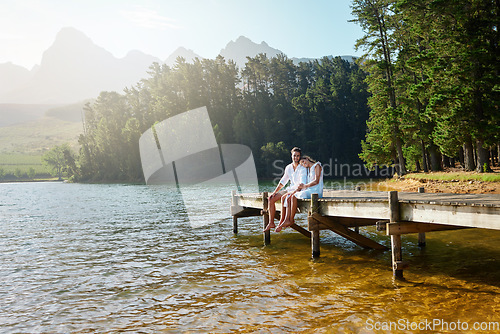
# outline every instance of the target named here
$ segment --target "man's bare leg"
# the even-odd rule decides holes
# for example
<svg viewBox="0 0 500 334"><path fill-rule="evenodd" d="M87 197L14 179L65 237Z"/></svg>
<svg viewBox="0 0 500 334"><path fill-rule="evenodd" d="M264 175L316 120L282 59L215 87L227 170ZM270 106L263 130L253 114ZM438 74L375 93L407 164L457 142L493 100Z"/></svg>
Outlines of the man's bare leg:
<svg viewBox="0 0 500 334"><path fill-rule="evenodd" d="M282 229L285 229L290 226L294 224L294 217L297 210L298 203L296 197L292 195L287 198L288 204L287 202L288 207L287 214L283 222L279 224L277 228L274 230L279 233Z"/></svg>
<svg viewBox="0 0 500 334"><path fill-rule="evenodd" d="M265 231L263 232L268 231L272 228L275 228L274 219L275 214L276 210L275 205L276 201L278 201L281 197L282 196L278 193L275 194L275 195L269 198L268 203L269 225L268 223L267 227L263 230Z"/></svg>

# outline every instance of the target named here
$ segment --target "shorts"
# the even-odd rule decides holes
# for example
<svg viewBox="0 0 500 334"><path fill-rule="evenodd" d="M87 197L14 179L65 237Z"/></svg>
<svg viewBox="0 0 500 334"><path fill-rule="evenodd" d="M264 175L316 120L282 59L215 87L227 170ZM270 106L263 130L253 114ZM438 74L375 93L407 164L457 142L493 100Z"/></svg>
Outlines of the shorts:
<svg viewBox="0 0 500 334"><path fill-rule="evenodd" d="M317 193L317 190L312 188L307 188L307 189L300 191L295 194L295 197L299 199L310 199L312 194L315 193ZM318 194L318 198L322 198L323 197L322 194Z"/></svg>

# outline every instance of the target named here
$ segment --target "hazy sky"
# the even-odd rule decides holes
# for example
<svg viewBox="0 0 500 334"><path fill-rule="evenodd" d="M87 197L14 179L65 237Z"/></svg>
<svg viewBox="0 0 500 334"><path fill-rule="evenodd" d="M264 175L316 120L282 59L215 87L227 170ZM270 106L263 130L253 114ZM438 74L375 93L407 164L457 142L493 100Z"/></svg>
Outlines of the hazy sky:
<svg viewBox="0 0 500 334"><path fill-rule="evenodd" d="M348 22L351 17L350 0L139 0L0 0L0 63L10 62L30 69L41 61L43 53L53 42L58 31L64 27L73 27L87 35L96 44L111 52L115 57L122 58L131 50L139 50L164 60L179 46L183 46L206 58L214 58L227 43L243 35L258 43L265 41L272 47L279 49L290 57L320 57L328 55L362 55L354 50L355 41L363 35L358 25Z"/></svg>

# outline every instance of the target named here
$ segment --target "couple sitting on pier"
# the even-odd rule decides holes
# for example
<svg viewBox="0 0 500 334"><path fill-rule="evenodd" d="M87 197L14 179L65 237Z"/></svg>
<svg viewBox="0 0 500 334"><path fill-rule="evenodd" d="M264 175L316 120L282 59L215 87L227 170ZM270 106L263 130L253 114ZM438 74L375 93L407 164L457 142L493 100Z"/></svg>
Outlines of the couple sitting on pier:
<svg viewBox="0 0 500 334"><path fill-rule="evenodd" d="M274 227L276 232L280 232L281 230L294 224L294 217L297 210L297 199L307 199L311 198L311 194L316 193L321 198L323 194L323 169L320 162L316 162L311 158L307 156L302 156L300 148L294 147L291 151L292 163L286 166L284 173L277 187L269 197L269 205L268 209L270 221L264 231L268 231ZM275 202L281 199L282 208L280 220L277 227L274 223L274 216L276 211ZM282 189L290 181L288 188Z"/></svg>

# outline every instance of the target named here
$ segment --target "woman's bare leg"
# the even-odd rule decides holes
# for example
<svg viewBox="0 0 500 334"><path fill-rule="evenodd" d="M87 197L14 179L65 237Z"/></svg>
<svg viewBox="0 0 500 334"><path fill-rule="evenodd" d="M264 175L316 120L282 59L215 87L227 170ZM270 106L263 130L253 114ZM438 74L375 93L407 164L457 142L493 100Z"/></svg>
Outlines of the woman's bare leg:
<svg viewBox="0 0 500 334"><path fill-rule="evenodd" d="M288 204L288 200L290 196L289 194L285 194L282 198L281 205L280 222L279 220L278 226L282 224L286 217L288 213L289 206Z"/></svg>
<svg viewBox="0 0 500 334"><path fill-rule="evenodd" d="M276 232L280 232L284 227L289 226L289 219L291 211L291 204L292 206L291 199L295 197L296 196L290 195L289 195L282 201L287 203L286 212L282 212L282 220L281 220L279 225L277 226L275 230Z"/></svg>
<svg viewBox="0 0 500 334"><path fill-rule="evenodd" d="M294 196L292 196L291 201L291 205L289 209L290 209L290 217L289 222L290 220L290 226L294 224L294 218L297 211L298 203L298 201L296 197Z"/></svg>

